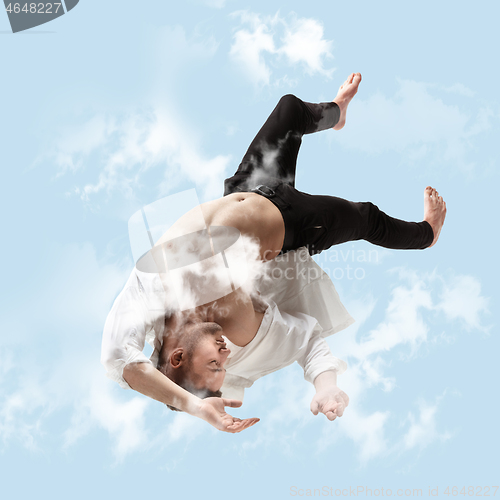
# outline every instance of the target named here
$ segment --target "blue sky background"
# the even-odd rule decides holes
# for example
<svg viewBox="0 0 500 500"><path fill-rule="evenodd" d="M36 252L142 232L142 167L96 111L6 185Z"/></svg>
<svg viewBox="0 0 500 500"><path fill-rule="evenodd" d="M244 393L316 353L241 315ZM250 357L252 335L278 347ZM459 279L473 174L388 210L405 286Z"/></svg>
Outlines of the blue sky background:
<svg viewBox="0 0 500 500"><path fill-rule="evenodd" d="M498 134L500 127L497 56L499 7L497 2L389 2L189 0L182 2L114 0L82 0L73 11L48 24L12 35L6 14L0 15L1 113L0 127L3 279L0 349L0 477L5 498L173 498L287 498L296 489L367 487L396 490L438 488L441 497L446 486L486 487L499 484L497 288L498 270ZM350 364L338 383L352 398L344 416L333 423L308 411L313 392L296 365L256 382L236 415L262 418L258 424L238 435L224 434L189 416L173 414L164 407L106 379L99 363L101 334L106 314L133 266L127 231L127 219L140 207L169 194L195 187L203 202L222 195L222 180L234 172L251 139L283 93L293 93L308 101L332 100L347 75L356 70L364 76L344 130L305 137L299 158L298 189L374 203L394 217L421 220L423 188L433 184L447 201L448 215L439 244L430 250L401 252L381 249L367 262L351 261L373 248L363 242L344 244L317 257L331 275L343 301L357 323L328 340L334 353ZM359 272L349 280L347 264Z"/></svg>

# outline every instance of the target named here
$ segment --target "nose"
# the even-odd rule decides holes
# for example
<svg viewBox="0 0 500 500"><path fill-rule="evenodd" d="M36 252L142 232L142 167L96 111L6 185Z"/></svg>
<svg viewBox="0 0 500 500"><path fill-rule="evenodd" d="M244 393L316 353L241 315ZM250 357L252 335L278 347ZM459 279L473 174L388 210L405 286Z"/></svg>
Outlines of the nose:
<svg viewBox="0 0 500 500"><path fill-rule="evenodd" d="M231 353L230 349L225 348L220 351L221 361L222 366L225 362L226 362L229 355Z"/></svg>

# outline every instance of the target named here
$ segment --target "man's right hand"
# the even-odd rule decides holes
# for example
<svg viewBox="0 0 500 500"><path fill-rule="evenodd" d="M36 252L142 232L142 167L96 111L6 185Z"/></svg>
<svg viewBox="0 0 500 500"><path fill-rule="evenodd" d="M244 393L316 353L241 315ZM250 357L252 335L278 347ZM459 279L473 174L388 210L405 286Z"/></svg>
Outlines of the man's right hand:
<svg viewBox="0 0 500 500"><path fill-rule="evenodd" d="M241 401L234 400L216 397L210 397L202 400L196 415L206 421L219 430L231 433L236 433L248 428L258 422L261 419L257 418L240 419L233 417L225 412L225 407L227 406L235 408L242 405Z"/></svg>

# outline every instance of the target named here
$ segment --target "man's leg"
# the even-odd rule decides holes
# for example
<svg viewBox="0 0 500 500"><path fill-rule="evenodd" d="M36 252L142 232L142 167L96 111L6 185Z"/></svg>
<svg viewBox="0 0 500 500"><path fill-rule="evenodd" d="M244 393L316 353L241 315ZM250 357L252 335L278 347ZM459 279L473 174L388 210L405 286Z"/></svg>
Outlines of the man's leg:
<svg viewBox="0 0 500 500"><path fill-rule="evenodd" d="M339 130L344 126L347 107L357 91L361 78L360 73L352 73L340 89L333 103L312 104L304 102L292 95L287 95L282 98L252 142L235 175L225 181L225 195L237 191L249 191L259 185L277 182L276 192L268 197L281 211L285 224L286 233L283 252L306 245L313 253L317 253L333 245L348 241L364 239L380 246L397 249L419 249L434 245L444 221L446 209L443 199L437 200L437 192L430 187L426 189L424 222L408 222L390 217L370 202L356 203L330 196L315 196L297 191L294 186L296 163L302 135L331 128Z"/></svg>
<svg viewBox="0 0 500 500"><path fill-rule="evenodd" d="M376 245L394 249L422 249L431 245L434 238L434 232L429 222L409 222L394 218L387 215L371 202L353 202L340 198L331 196L311 195L301 192L289 187L285 196L286 200L291 204L287 218L294 223L293 231L295 240L284 251L303 246L307 246L311 254L318 253L335 245L354 240L366 240Z"/></svg>
<svg viewBox="0 0 500 500"><path fill-rule="evenodd" d="M352 73L341 86L333 102L315 104L305 102L292 95L284 95L252 142L234 176L226 180L224 184L224 195L239 191L249 191L261 184L266 185L273 182L283 182L294 187L296 163L301 141L302 135L332 128L339 131L345 124L347 107L357 92L361 79L361 73Z"/></svg>
<svg viewBox="0 0 500 500"><path fill-rule="evenodd" d="M260 184L282 182L294 186L297 157L303 135L335 127L340 117L340 108L335 102L314 104L305 102L290 94L282 97L273 111L257 134L247 150L235 175L225 181L225 195L235 191L249 191Z"/></svg>

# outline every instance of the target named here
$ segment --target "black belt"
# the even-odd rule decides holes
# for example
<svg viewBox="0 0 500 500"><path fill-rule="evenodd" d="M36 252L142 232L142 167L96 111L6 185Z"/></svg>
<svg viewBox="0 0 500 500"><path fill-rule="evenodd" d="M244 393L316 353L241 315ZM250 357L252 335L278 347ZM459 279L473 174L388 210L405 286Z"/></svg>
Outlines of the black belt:
<svg viewBox="0 0 500 500"><path fill-rule="evenodd" d="M258 194L267 198L279 209L284 221L285 229L285 236L282 249L280 254L292 249L293 249L294 237L293 223L290 212L287 210L291 205L282 198L276 193L276 189L284 183L280 182L274 186L274 189L266 185L259 185L249 191Z"/></svg>

